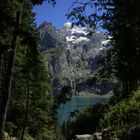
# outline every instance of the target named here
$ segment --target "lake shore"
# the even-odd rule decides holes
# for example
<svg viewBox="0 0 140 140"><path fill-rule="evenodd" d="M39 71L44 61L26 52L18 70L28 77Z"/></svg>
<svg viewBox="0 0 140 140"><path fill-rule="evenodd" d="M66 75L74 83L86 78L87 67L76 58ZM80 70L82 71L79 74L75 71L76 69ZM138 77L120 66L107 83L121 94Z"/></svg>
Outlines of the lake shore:
<svg viewBox="0 0 140 140"><path fill-rule="evenodd" d="M83 91L85 92L81 92L80 91L79 96L87 98L85 97L96 97L99 98L97 97L102 98L110 98L114 95L113 94L111 90L109 93L102 95L91 93L87 91Z"/></svg>

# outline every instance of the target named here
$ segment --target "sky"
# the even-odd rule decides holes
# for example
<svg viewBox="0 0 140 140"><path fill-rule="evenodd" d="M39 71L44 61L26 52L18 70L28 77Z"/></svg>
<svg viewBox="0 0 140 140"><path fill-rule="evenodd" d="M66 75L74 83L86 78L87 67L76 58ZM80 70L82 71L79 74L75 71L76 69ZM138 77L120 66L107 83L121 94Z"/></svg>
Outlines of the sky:
<svg viewBox="0 0 140 140"><path fill-rule="evenodd" d="M69 21L66 16L65 16L72 4L72 0L56 0L57 4L56 3L55 7L53 7L46 2L43 3L43 5L37 6L36 5L33 9L33 12L37 13L36 14L36 23L38 27L43 21L51 22L55 27L59 29L63 27L61 26L65 25L63 24Z"/></svg>
<svg viewBox="0 0 140 140"><path fill-rule="evenodd" d="M42 5L36 6L33 8L33 12L37 13L36 14L36 22L37 26L38 26L45 21L52 23L57 29L61 29L66 22L73 22L65 16L68 12L69 8L71 7L74 0L56 0L56 4L55 7L54 7L46 2L45 1ZM91 13L93 9L88 8L89 9L85 12L88 14ZM102 32L106 32L106 30L105 30L99 26L98 30L100 30ZM82 1L86 1L88 0L84 0Z"/></svg>

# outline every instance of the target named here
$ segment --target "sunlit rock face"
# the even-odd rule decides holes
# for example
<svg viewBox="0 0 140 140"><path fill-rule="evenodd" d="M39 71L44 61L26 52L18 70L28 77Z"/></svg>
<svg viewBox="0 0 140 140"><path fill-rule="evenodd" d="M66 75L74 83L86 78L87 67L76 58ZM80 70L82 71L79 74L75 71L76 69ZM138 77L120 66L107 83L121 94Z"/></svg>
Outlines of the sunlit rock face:
<svg viewBox="0 0 140 140"><path fill-rule="evenodd" d="M40 39L40 50L44 55L44 60L48 69L48 71L51 78L52 76L53 85L55 88L54 92L58 92L61 88L63 86L68 85L76 88L76 85L79 85L78 89L80 93L80 91L83 87L88 88L88 87L85 82L93 73L97 72L100 67L98 63L99 60L104 56L106 52L110 47L109 43L110 39L110 38L103 33L99 31L95 30L90 29L92 28L84 27L72 26L72 23L69 22L65 23L63 27L59 30L54 27L51 23L43 22L38 28ZM98 91L101 91L100 86L95 86L98 87ZM83 85L80 87L81 83ZM94 90L94 92L97 91L97 90Z"/></svg>

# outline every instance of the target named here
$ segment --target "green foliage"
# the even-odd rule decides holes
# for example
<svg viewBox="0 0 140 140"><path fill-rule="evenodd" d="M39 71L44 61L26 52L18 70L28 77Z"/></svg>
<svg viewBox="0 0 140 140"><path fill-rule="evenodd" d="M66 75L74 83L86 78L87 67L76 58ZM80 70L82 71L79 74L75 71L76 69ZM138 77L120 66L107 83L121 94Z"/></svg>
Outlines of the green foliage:
<svg viewBox="0 0 140 140"><path fill-rule="evenodd" d="M128 134L130 128L140 123L140 90L139 90L136 92L127 99L124 100L113 106L109 107L109 108L105 114L104 117L105 118L101 120L101 124L102 128L107 128L112 130L116 132L119 138L124 140L124 136L125 138Z"/></svg>
<svg viewBox="0 0 140 140"><path fill-rule="evenodd" d="M26 133L23 140L34 140L30 135Z"/></svg>
<svg viewBox="0 0 140 140"><path fill-rule="evenodd" d="M102 104L97 104L93 106L90 106L84 109L82 112L78 113L77 110L76 110L70 114L69 120L67 120L67 121L63 123L62 129L63 133L67 140L71 140L76 134L92 134L96 131L99 126L100 119L103 118L103 114L105 110L106 106ZM71 114L73 113L74 115Z"/></svg>
<svg viewBox="0 0 140 140"><path fill-rule="evenodd" d="M37 53L35 56L34 52L27 47L23 46L18 49L18 50L16 62L15 73L14 77L12 93L10 105L8 113L7 121L6 130L10 135L14 136L19 137L22 130L25 122L24 121L26 109L26 104L28 88L27 82L29 79L29 104L28 117L26 127L25 136L25 140L30 138L40 139L40 138L52 140L55 139L56 135L56 125L57 127L55 115L55 110L52 110L53 105L54 105L52 97L48 94L51 90L50 82L46 71L45 66L41 61Z"/></svg>
<svg viewBox="0 0 140 140"><path fill-rule="evenodd" d="M35 14L32 11L33 6L36 5L41 4L45 1L49 3L54 6L55 4L55 0L29 0L30 1L22 0L5 0L7 1L2 0L0 6L0 60L0 122L0 140L3 136L2 134L4 130L5 122L7 116L7 121L6 128L10 135L20 137L21 131L25 129L25 139L32 139L32 136L36 138L40 135L45 136L45 134L54 130L51 134L55 136L56 132L55 133L56 123L55 114L53 110L51 110L53 105L53 99L47 94L50 92L51 88L45 66L42 62L38 55L38 50L37 45L38 41L37 36L37 32L35 28L34 19ZM9 104L9 101L11 91L11 84L12 86L12 94L11 99ZM9 105L8 116L7 113L8 103ZM14 62L16 57L16 63ZM47 137L43 139L48 139Z"/></svg>
<svg viewBox="0 0 140 140"><path fill-rule="evenodd" d="M113 96L110 98L109 103L110 105L114 105L121 101L123 99L122 95L123 97L122 92L122 83L120 82L116 82L118 83L114 83L113 88Z"/></svg>
<svg viewBox="0 0 140 140"><path fill-rule="evenodd" d="M72 90L70 86L63 86L61 90L54 98L56 106L59 106L61 104L65 104L66 102L67 101L71 99L72 95L71 89Z"/></svg>

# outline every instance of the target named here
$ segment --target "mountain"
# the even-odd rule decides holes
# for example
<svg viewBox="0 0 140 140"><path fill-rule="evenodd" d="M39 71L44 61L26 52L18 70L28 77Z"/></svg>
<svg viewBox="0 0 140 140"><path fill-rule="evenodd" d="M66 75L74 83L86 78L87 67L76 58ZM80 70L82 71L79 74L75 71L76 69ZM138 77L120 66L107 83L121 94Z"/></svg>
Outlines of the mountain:
<svg viewBox="0 0 140 140"><path fill-rule="evenodd" d="M68 22L64 24L63 28L59 30L54 27L51 23L43 22L38 28L40 39L40 51L42 52L49 74L50 78L51 77L54 89L54 94L59 93L59 92L63 86L68 86L73 87L71 88L75 90L72 92L76 92L79 94L83 92L88 90L88 92L93 93L104 94L108 92L112 89L112 83L110 82L105 82L92 86L89 90L89 86L87 84L87 80L101 67L98 63L99 60L104 56L106 52L110 47L109 43L110 37L109 37L105 34L97 30L93 30L93 29L87 27L83 27L73 26L72 23Z"/></svg>

